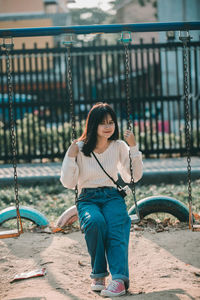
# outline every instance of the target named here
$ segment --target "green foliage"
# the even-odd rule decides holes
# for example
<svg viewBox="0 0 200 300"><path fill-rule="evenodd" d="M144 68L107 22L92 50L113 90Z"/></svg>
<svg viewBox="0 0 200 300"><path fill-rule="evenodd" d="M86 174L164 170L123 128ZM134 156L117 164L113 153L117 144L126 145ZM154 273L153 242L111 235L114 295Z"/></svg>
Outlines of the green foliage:
<svg viewBox="0 0 200 300"><path fill-rule="evenodd" d="M22 120L17 120L16 125L16 135L17 155L22 156L25 154L34 156L35 154L40 155L45 158L46 153L50 157L56 156L56 153L65 153L71 141L72 129L70 124L66 122L54 123L47 122L44 118L40 118L37 114L28 113ZM135 133L137 141L140 142L140 148L143 152L147 150L154 149L154 150L165 147L165 149L175 148L179 149L180 145L186 148L185 139L185 133L184 128L181 128L181 134L170 133L164 132L164 136L162 132L157 133L158 129L156 123L156 119L151 121L147 119L145 123L142 120L140 126L136 121L135 126ZM0 123L0 141L6 141L6 147L10 152L10 133L8 128L4 130L3 123ZM192 140L193 146L197 147L200 136L198 137L199 132L195 129L193 129L192 136ZM80 122L76 120L77 136L80 136L85 124L85 120ZM2 146L1 152L2 156L6 150ZM122 128L126 128L126 122L123 121ZM119 128L121 128L120 120L118 120L119 124ZM124 138L121 134L119 138Z"/></svg>
<svg viewBox="0 0 200 300"><path fill-rule="evenodd" d="M51 155L52 153L56 153L60 151L65 153L65 150L68 145L64 145L65 141L70 141L71 133L72 129L70 124L66 122L62 124L54 124L47 122L44 118L42 119L37 115L29 113L31 114L25 114L25 117L21 120L17 120L15 130L16 141L17 151L17 155L30 154L35 155L46 154ZM5 129L3 127L0 123L0 140L6 140L7 149L11 150L10 137L10 132L9 128ZM2 149L2 155L4 150Z"/></svg>
<svg viewBox="0 0 200 300"><path fill-rule="evenodd" d="M55 222L60 215L68 208L73 205L75 200L75 196L73 191L64 188L59 181L55 181L50 184L41 184L26 186L19 186L19 196L20 204L30 206L35 208L43 213L50 221ZM164 195L173 197L179 200L188 205L188 201L187 198L188 194L187 185L183 183L179 185L172 184L148 185L136 185L136 196L137 200L139 200L149 196ZM0 195L0 210L12 205L14 205L14 188L8 187L2 187ZM193 207L193 211L198 213L200 210L200 189L199 191L200 180L197 180L192 183ZM134 204L131 194L126 197L126 201L128 209Z"/></svg>

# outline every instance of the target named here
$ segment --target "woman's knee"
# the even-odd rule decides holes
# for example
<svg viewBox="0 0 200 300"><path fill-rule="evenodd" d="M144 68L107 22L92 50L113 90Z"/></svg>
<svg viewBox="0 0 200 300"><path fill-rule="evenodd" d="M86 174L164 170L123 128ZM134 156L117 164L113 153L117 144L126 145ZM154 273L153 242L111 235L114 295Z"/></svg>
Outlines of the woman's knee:
<svg viewBox="0 0 200 300"><path fill-rule="evenodd" d="M93 216L89 215L91 216L88 218L87 217L87 222L85 224L84 228L87 232L88 230L93 232L94 233L98 234L98 232L105 231L106 229L106 223L104 217L100 215Z"/></svg>

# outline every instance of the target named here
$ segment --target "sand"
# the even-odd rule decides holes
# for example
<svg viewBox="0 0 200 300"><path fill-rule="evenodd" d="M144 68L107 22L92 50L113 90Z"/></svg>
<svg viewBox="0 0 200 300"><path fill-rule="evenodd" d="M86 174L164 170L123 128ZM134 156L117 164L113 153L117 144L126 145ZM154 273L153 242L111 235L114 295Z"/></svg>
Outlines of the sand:
<svg viewBox="0 0 200 300"><path fill-rule="evenodd" d="M76 231L69 233L57 233L51 234L34 231L22 234L19 238L5 239L0 240L0 299L6 300L23 299L32 299L65 300L72 299L76 300L103 299L100 295L90 290L91 279L90 278L90 260L85 243L84 236L80 231ZM170 228L166 227L164 231L158 232L152 226L145 228L141 228L137 227L131 229L129 254L130 276L130 287L126 296L121 296L120 299L149 300L166 300L170 299L175 300L200 299L200 232L192 232L185 226L179 226ZM11 283L15 275L42 268L46 268L46 272L45 276L18 281Z"/></svg>

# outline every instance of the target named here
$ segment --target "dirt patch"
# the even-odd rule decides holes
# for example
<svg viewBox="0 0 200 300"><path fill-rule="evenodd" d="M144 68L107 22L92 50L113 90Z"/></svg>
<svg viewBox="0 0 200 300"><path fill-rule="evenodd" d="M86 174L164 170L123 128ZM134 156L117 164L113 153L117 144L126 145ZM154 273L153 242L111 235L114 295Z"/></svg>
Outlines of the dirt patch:
<svg viewBox="0 0 200 300"><path fill-rule="evenodd" d="M27 232L23 234L18 238L6 239L0 240L0 299L5 300L24 299L46 299L50 300L79 299L103 299L100 295L90 290L90 259L87 252L85 243L84 236L79 230L68 234L60 233L51 234L34 232ZM131 231L129 253L130 277L130 288L127 295L119 298L122 299L140 299L157 300L180 299L184 300L189 299L200 299L200 232L193 232L186 228L168 228L158 233L153 225L143 228L136 227ZM11 283L15 275L41 268L46 268L46 276L34 278Z"/></svg>

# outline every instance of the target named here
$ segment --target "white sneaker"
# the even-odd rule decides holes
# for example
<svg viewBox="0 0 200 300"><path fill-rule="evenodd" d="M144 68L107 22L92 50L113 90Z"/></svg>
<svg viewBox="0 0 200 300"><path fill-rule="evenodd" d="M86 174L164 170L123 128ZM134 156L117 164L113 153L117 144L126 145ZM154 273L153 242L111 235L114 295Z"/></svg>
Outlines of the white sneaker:
<svg viewBox="0 0 200 300"><path fill-rule="evenodd" d="M105 289L105 277L101 277L103 278L95 278L92 283L91 286L91 290L94 291L101 291Z"/></svg>

